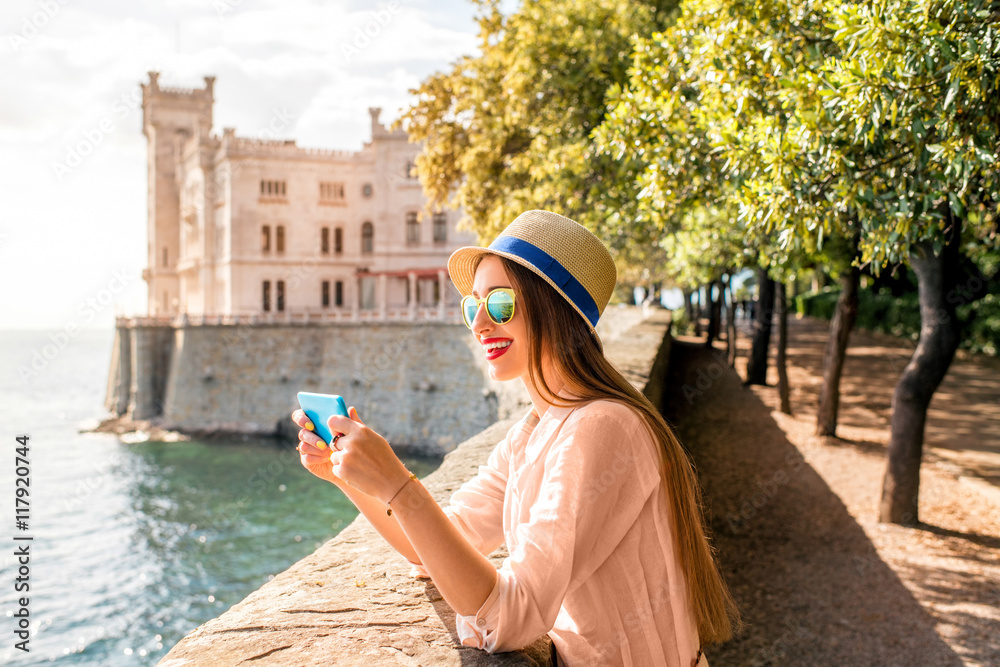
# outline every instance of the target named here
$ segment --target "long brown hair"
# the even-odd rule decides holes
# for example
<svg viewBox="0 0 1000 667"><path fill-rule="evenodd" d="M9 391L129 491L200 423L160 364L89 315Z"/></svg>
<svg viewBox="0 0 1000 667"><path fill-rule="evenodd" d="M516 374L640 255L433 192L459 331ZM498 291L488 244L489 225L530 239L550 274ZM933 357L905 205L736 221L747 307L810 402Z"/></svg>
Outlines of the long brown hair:
<svg viewBox="0 0 1000 667"><path fill-rule="evenodd" d="M704 523L700 488L692 465L677 439L657 409L607 359L581 316L547 283L530 270L512 261L499 257L518 297L517 312L524 316L530 343L528 369L530 380L541 395L553 405L568 407L599 399L616 400L630 406L642 416L655 441L661 445L665 488L673 516L681 565L685 574L699 637L703 644L727 641L741 624L736 604L717 567ZM568 392L579 398L558 398L544 379L541 363L545 345Z"/></svg>

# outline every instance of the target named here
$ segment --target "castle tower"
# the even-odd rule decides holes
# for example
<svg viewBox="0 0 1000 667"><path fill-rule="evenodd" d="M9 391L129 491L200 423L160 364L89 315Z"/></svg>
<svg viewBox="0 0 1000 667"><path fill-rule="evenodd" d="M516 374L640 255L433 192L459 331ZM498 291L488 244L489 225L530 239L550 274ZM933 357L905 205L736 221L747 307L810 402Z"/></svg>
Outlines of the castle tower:
<svg viewBox="0 0 1000 667"><path fill-rule="evenodd" d="M209 136L212 125L214 76L203 77L207 86L203 89L161 88L158 83L159 72L149 72L149 83L142 84L143 100L143 131L148 143L147 173L148 191L148 267L144 273L148 289L148 315L171 315L177 313L181 297L177 266L181 255L181 224L179 171L183 149L190 138L196 141Z"/></svg>

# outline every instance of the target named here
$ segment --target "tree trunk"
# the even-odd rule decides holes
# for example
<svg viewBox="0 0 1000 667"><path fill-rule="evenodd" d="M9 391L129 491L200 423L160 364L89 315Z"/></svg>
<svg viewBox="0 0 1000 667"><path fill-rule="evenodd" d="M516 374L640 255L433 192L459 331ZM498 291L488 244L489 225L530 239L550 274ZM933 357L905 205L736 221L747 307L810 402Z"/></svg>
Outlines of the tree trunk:
<svg viewBox="0 0 1000 667"><path fill-rule="evenodd" d="M730 273L726 285L726 289L729 295L729 301L727 311L727 360L730 367L734 367L737 354L737 329L735 315L735 303L732 291L732 276Z"/></svg>
<svg viewBox="0 0 1000 667"><path fill-rule="evenodd" d="M747 377L746 384L766 385L766 379L767 361L774 307L775 283L768 275L767 271L762 268L757 268L759 298L755 313L754 331L750 356L747 367Z"/></svg>
<svg viewBox="0 0 1000 667"><path fill-rule="evenodd" d="M917 348L896 384L892 402L891 431L880 508L880 521L908 525L918 524L919 477L927 409L934 393L946 374L961 338L961 324L957 318L954 297L960 278L960 237L962 220L949 216L952 223L947 232L946 242L939 257L934 255L932 242L916 243L910 257L910 266L917 275L921 322L920 336Z"/></svg>
<svg viewBox="0 0 1000 667"><path fill-rule="evenodd" d="M693 292L689 290L683 290L685 314L689 322L693 321L694 315L693 296Z"/></svg>
<svg viewBox="0 0 1000 667"><path fill-rule="evenodd" d="M707 290L707 295L709 310L709 319L707 335L706 346L711 347L716 338L718 338L720 330L721 298L721 281L713 281L709 283Z"/></svg>
<svg viewBox="0 0 1000 667"><path fill-rule="evenodd" d="M702 298L701 293L701 288L699 287L695 292L696 299L694 325L694 335L700 337L701 333Z"/></svg>
<svg viewBox="0 0 1000 667"><path fill-rule="evenodd" d="M851 330L855 323L858 312L860 269L852 265L841 277L842 288L831 323L824 356L823 369L823 376L818 405L816 434L822 436L835 436L839 406L839 386ZM855 238L855 251L857 246Z"/></svg>
<svg viewBox="0 0 1000 667"><path fill-rule="evenodd" d="M713 303L713 313L715 324L715 337L720 339L722 332L722 312L725 299L724 292L724 285L723 281L719 280L714 283L715 287L716 300Z"/></svg>
<svg viewBox="0 0 1000 667"><path fill-rule="evenodd" d="M786 290L784 281L779 281L776 285L776 305L779 322L778 330L779 334L776 362L778 378L778 391L780 399L780 411L791 416L790 393L786 363L787 337L787 305Z"/></svg>

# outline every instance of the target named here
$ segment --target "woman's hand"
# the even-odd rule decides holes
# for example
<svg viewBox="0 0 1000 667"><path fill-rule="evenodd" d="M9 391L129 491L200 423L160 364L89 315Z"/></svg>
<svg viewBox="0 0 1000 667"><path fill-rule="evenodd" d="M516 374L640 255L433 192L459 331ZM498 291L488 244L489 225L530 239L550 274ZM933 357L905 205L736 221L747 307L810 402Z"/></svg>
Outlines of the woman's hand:
<svg viewBox="0 0 1000 667"><path fill-rule="evenodd" d="M330 473L343 480L352 487L378 499L383 503L391 499L409 478L409 472L395 454L386 440L362 423L353 405L349 410L350 417L334 415L328 419L328 426L334 434L341 433L340 437L336 438L329 456Z"/></svg>
<svg viewBox="0 0 1000 667"><path fill-rule="evenodd" d="M301 408L292 412L292 420L301 427L298 435L301 464L315 475L340 487L346 485L377 498L382 502L390 499L409 477L409 473L383 437L365 426L353 406L349 408L349 418L337 415L330 417L328 425L334 434L340 433L331 447L313 432L313 426Z"/></svg>
<svg viewBox="0 0 1000 667"><path fill-rule="evenodd" d="M303 411L299 409L292 413L291 418L301 429L298 434L299 444L297 448L300 453L300 461L303 466L319 478L326 480L338 486L342 486L346 482L333 473L330 457L330 448L320 437L313 432L314 427Z"/></svg>

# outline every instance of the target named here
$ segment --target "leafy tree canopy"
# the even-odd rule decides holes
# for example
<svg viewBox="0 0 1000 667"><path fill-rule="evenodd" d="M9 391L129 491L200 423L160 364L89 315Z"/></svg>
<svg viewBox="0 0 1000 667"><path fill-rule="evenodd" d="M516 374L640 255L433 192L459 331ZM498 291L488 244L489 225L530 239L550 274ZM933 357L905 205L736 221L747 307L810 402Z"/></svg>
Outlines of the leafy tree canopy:
<svg viewBox="0 0 1000 667"><path fill-rule="evenodd" d="M635 175L638 164L596 151L591 136L607 112L606 93L613 84L625 82L633 48L632 36L650 34L667 26L676 7L674 0L545 0L523 3L513 15L502 15L497 0L483 0L479 3L480 55L461 58L449 71L432 76L413 92L417 99L399 121L413 139L425 145L416 165L431 206L461 206L465 215L462 225L477 232L481 241L493 239L519 212L539 207L569 216L600 234L621 255L633 250L635 262L646 260L652 239L634 231L628 223L636 196Z"/></svg>
<svg viewBox="0 0 1000 667"><path fill-rule="evenodd" d="M725 3L718 0L690 0L674 27L637 42L629 83L611 91L612 111L605 126L596 131L603 148L621 158L644 161L639 202L649 224L662 230L679 223L685 207L723 201L738 206L749 237L776 241L779 247L819 251L830 234L859 235L862 260L878 267L905 262L914 244L928 242L940 249L948 222L957 217L965 223L970 246L996 244L1000 190L1000 8L986 0L960 2L933 0L884 0L868 3L786 1Z"/></svg>

